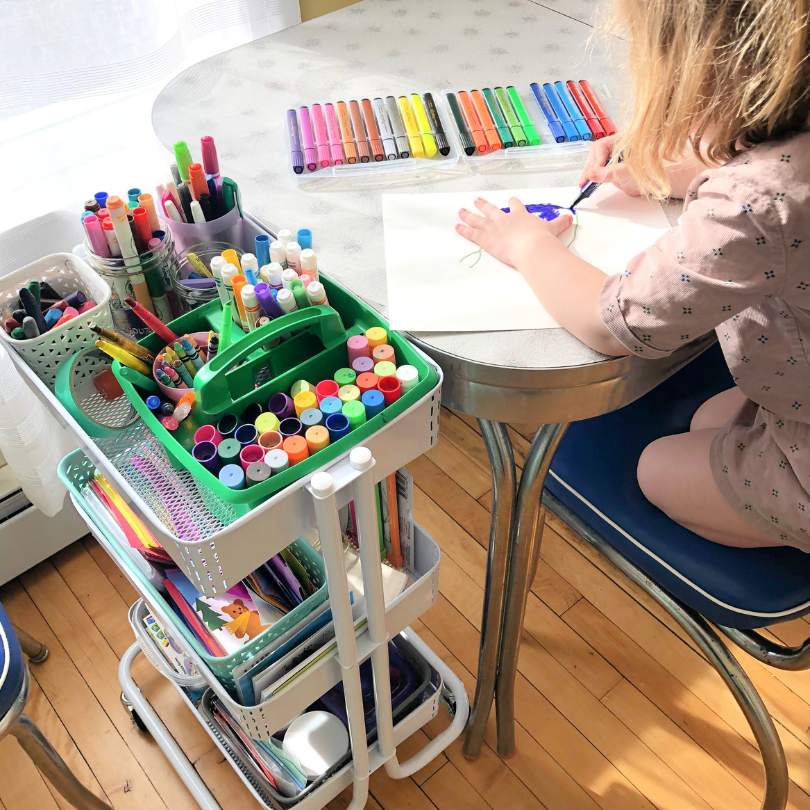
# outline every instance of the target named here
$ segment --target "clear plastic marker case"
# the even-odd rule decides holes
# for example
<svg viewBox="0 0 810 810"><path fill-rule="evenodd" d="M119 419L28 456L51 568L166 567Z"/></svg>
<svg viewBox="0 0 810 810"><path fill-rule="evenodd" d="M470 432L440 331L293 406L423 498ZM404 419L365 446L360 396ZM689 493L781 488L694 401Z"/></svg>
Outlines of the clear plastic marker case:
<svg viewBox="0 0 810 810"><path fill-rule="evenodd" d="M462 155L462 160L478 172L507 173L567 168L580 165L591 141L556 142L529 84L514 86L526 112L542 143L536 145L514 146L493 151L488 143L486 152L475 151L471 156L464 153L458 129L452 116L450 95L454 96L461 106L460 92L466 92L471 99L472 90L477 90L483 94L485 88L493 93L500 104L496 87L506 91L508 85L494 84L490 85L446 90L442 93L446 116L450 121L450 129L456 148ZM604 92L598 84L597 89ZM508 128L508 122L504 116Z"/></svg>
<svg viewBox="0 0 810 810"><path fill-rule="evenodd" d="M301 109L305 106L308 111L316 149L316 170L310 170L304 157L301 173L294 172L292 156L294 132L288 118L289 112L284 112L285 146L289 173L298 184L312 188L317 188L407 184L419 180L431 180L458 173L460 154L457 137L452 133L452 122L441 92L427 89L397 88L381 96L348 96L343 99L322 100L295 107L300 149L304 151L304 136ZM318 137L314 105L320 105L330 146L327 104L331 104L334 110L343 152L343 134L340 130L340 118L338 104L345 101L352 134L351 144L356 151L362 142L358 140L354 125L361 124L369 154L369 162L360 162L348 163L344 152L342 165L335 164L333 151L328 147L329 166L322 167L318 158ZM414 93L418 95L427 114L424 93L430 93L447 143L447 154L443 155L438 151L431 157L414 157L398 100L403 96L408 99L408 106L419 133L419 143L425 148L419 114L411 98ZM408 146L409 157L399 157L403 143L397 144L396 128L392 126L397 157L389 160L388 155L395 153L389 148L383 150L383 160L376 160L371 152L371 143L362 102L366 98L371 104L381 143L385 138L379 125L380 115L374 108L374 98L382 98L386 118L390 123L390 110L387 100L389 96L394 98L401 128ZM356 113L352 116L351 101L357 102L359 109L359 122Z"/></svg>

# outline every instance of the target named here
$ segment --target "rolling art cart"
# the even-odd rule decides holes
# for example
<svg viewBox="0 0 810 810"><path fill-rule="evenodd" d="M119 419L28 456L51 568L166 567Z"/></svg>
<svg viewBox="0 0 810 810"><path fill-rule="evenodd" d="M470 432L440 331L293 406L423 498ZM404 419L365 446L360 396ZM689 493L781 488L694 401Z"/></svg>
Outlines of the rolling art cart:
<svg viewBox="0 0 810 810"><path fill-rule="evenodd" d="M416 402L357 444L245 512L222 500L167 453L161 440L141 420L111 436L92 439L20 358L12 358L57 418L75 433L81 447L64 458L58 471L86 525L142 597L131 607L130 618L137 640L122 657L118 672L125 700L139 725L151 733L203 810L221 808L132 679L131 664L141 651L168 678L259 803L274 810L319 810L348 786L353 786L352 810L365 806L370 774L382 766L392 778L404 778L422 768L463 732L470 709L462 682L408 626L437 600L440 551L433 539L414 523L410 560L406 560L410 585L386 605L383 594L375 485L430 448L437 439L442 372L429 358L419 353L436 383ZM219 668L223 659L210 659L176 618L154 572L128 544L120 528L81 494L98 470L123 497L201 593L221 593L252 572L255 560L265 561L296 541L312 529L318 529L334 627L334 641L325 643L295 677L290 676L253 707L237 701L231 670ZM252 739L265 742L318 699L342 682L351 747L342 760L292 798L280 795L231 744L211 709L216 701ZM365 605L352 605L345 567L338 509L354 501ZM388 643L407 654L422 678L415 696L392 709ZM171 631L196 670L182 676L171 668L143 624L147 612ZM443 704L453 716L451 724L408 761L398 761L396 746L435 717ZM376 721L369 740L359 665L368 659L373 674ZM243 223L248 240L268 230L247 214Z"/></svg>

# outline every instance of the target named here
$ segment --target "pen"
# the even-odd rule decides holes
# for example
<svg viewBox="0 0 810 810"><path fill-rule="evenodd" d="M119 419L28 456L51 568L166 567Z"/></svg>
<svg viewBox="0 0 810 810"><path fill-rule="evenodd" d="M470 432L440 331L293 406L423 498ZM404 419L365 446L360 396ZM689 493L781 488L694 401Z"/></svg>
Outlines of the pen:
<svg viewBox="0 0 810 810"><path fill-rule="evenodd" d="M315 171L317 168L317 159L311 119L308 107L301 107L299 110L304 157L304 161L309 171Z"/></svg>
<svg viewBox="0 0 810 810"><path fill-rule="evenodd" d="M478 90L473 90L470 94L479 119L482 124L485 137L492 151L496 151L500 149L502 145L501 141L495 128L494 120L490 114L483 97Z"/></svg>
<svg viewBox="0 0 810 810"><path fill-rule="evenodd" d="M317 147L317 152L318 160L322 168L330 166L330 153L326 127L324 120L322 108L318 103L312 106L312 116L314 120L314 130Z"/></svg>
<svg viewBox="0 0 810 810"><path fill-rule="evenodd" d="M417 121L410 104L406 96L400 96L398 99L399 108L406 131L410 147L411 154L416 158L421 158L425 157L425 152L420 133Z"/></svg>
<svg viewBox="0 0 810 810"><path fill-rule="evenodd" d="M439 153L443 156L447 156L450 151L450 146L444 131L438 111L431 93L424 93L423 98L428 121Z"/></svg>
<svg viewBox="0 0 810 810"><path fill-rule="evenodd" d="M459 136L462 148L466 155L472 156L476 148L471 135L468 129L460 106L456 96L452 93L447 93L446 97L452 113Z"/></svg>
<svg viewBox="0 0 810 810"><path fill-rule="evenodd" d="M521 147L527 146L528 140L520 124L520 122L514 110L507 94L503 87L495 87L495 92L501 107L503 111L516 144Z"/></svg>
<svg viewBox="0 0 810 810"><path fill-rule="evenodd" d="M383 161L385 158L385 153L376 121L374 112L370 99L362 99L361 105L369 140L371 151L375 161Z"/></svg>
<svg viewBox="0 0 810 810"><path fill-rule="evenodd" d="M582 90L588 101L598 117L601 124L605 131L606 135L612 135L616 134L616 129L612 121L608 116L599 98L588 81L582 79L579 83Z"/></svg>
<svg viewBox="0 0 810 810"><path fill-rule="evenodd" d="M600 122L598 117L580 88L575 81L568 80L566 85L574 100L580 109L587 124L593 135L593 139L600 139L606 136L605 131Z"/></svg>
<svg viewBox="0 0 810 810"><path fill-rule="evenodd" d="M347 106L344 101L338 101L337 108L338 120L344 152L348 163L353 164L357 163L357 151L354 143L350 118Z"/></svg>
<svg viewBox="0 0 810 810"><path fill-rule="evenodd" d="M487 104L491 115L504 148L510 148L515 146L515 142L512 137L496 96L490 88L483 88L482 93Z"/></svg>
<svg viewBox="0 0 810 810"><path fill-rule="evenodd" d="M425 151L426 157L431 158L437 153L438 149L436 142L431 130L431 126L421 98L415 92L411 96L411 103L416 115L416 119Z"/></svg>
<svg viewBox="0 0 810 810"><path fill-rule="evenodd" d="M335 165L343 165L345 161L340 138L340 131L334 107L330 102L325 107L327 130L332 160Z"/></svg>
<svg viewBox="0 0 810 810"><path fill-rule="evenodd" d="M562 81L555 81L554 86L582 141L589 141L591 138L591 133L580 110L567 87Z"/></svg>
<svg viewBox="0 0 810 810"><path fill-rule="evenodd" d="M389 119L392 127L400 159L406 159L410 157L410 152L408 140L405 131L396 99L392 96L387 96L385 102Z"/></svg>
<svg viewBox="0 0 810 810"><path fill-rule="evenodd" d="M374 98L372 105L375 120L381 140L384 157L388 160L395 160L398 156L396 144L394 137L394 132L386 110L385 103L382 98Z"/></svg>
<svg viewBox="0 0 810 810"><path fill-rule="evenodd" d="M287 130L291 159L292 166L294 173L299 174L303 173L304 167L304 159L296 111L290 108L287 112Z"/></svg>
<svg viewBox="0 0 810 810"><path fill-rule="evenodd" d="M357 101L353 100L349 102L349 108L352 125L357 146L357 151L360 162L365 163L369 162L371 158L367 137L359 105Z"/></svg>
<svg viewBox="0 0 810 810"><path fill-rule="evenodd" d="M567 111L554 86L549 83L543 83L543 89L547 99L561 123L566 136L569 141L575 142L579 140L579 133L570 118Z"/></svg>
<svg viewBox="0 0 810 810"><path fill-rule="evenodd" d="M519 94L514 86L508 86L506 90L513 107L517 114L522 126L524 132L530 145L540 145L541 139L527 111Z"/></svg>
<svg viewBox="0 0 810 810"><path fill-rule="evenodd" d="M458 95L461 106L462 112L467 123L467 127L471 134L472 138L477 150L482 153L487 151L487 143L479 121L473 104L469 96L465 91L461 91Z"/></svg>
<svg viewBox="0 0 810 810"><path fill-rule="evenodd" d="M565 143L566 137L562 127L553 109L546 98L541 87L538 83L532 83L530 87L541 110L545 118L552 136L557 143Z"/></svg>

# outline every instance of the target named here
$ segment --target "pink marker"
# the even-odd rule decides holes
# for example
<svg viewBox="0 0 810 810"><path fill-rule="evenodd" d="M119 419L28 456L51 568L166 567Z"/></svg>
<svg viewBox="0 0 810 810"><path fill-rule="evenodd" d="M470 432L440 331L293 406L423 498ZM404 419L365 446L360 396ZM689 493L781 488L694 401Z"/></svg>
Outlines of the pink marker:
<svg viewBox="0 0 810 810"><path fill-rule="evenodd" d="M300 107L299 112L304 152L304 161L309 171L315 171L317 167L315 146L313 137L312 126L309 111L307 107Z"/></svg>
<svg viewBox="0 0 810 810"><path fill-rule="evenodd" d="M161 195L160 201L164 211L164 213L167 217L169 216L168 212L166 208L166 203L171 202L176 204L173 196L170 190L164 190Z"/></svg>
<svg viewBox="0 0 810 810"><path fill-rule="evenodd" d="M111 255L99 218L94 215L90 215L82 221L94 254L103 258L109 258Z"/></svg>
<svg viewBox="0 0 810 810"><path fill-rule="evenodd" d="M330 103L325 105L327 128L329 138L331 154L334 165L344 165L344 156L341 139L340 131L334 106Z"/></svg>
<svg viewBox="0 0 810 810"><path fill-rule="evenodd" d="M327 134L322 109L319 104L312 105L312 115L314 119L314 125L318 159L322 168L330 166L330 158Z"/></svg>
<svg viewBox="0 0 810 810"><path fill-rule="evenodd" d="M202 162L204 169L204 174L211 174L217 186L221 186L221 177L216 147L212 136L202 136L201 141Z"/></svg>

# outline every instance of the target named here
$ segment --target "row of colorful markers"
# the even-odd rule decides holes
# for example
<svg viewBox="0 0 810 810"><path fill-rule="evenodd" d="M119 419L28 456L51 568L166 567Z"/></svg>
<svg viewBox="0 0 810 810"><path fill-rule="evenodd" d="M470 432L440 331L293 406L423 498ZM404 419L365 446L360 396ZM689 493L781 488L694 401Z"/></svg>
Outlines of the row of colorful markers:
<svg viewBox="0 0 810 810"><path fill-rule="evenodd" d="M286 120L292 167L296 174L302 174L305 168L311 172L334 165L376 162L410 158L433 158L437 153L446 157L451 149L435 102L431 93L417 94L407 96L366 99L359 101L316 104L288 110Z"/></svg>

